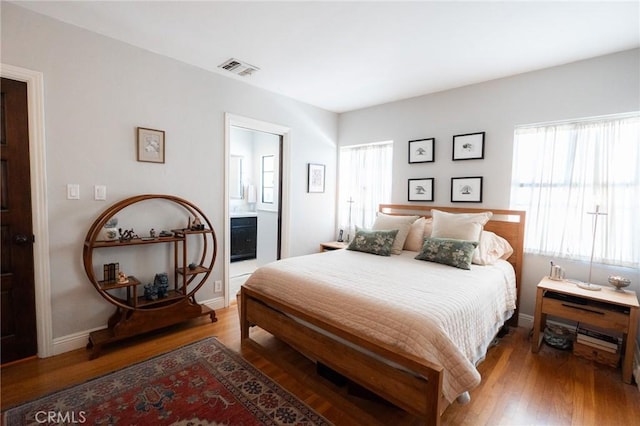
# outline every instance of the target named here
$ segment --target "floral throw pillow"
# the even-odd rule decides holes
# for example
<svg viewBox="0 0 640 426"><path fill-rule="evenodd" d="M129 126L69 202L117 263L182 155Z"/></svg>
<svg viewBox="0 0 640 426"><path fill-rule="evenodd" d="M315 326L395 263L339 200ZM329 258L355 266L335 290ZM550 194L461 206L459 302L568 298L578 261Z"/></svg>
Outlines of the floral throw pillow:
<svg viewBox="0 0 640 426"><path fill-rule="evenodd" d="M473 257L474 251L478 244L476 241L471 241L454 239L436 238L426 238L421 251L414 259L429 261L456 267L457 268L469 270Z"/></svg>
<svg viewBox="0 0 640 426"><path fill-rule="evenodd" d="M398 230L369 230L357 228L355 236L347 248L349 250L364 252L384 256L390 256L393 244L398 233Z"/></svg>

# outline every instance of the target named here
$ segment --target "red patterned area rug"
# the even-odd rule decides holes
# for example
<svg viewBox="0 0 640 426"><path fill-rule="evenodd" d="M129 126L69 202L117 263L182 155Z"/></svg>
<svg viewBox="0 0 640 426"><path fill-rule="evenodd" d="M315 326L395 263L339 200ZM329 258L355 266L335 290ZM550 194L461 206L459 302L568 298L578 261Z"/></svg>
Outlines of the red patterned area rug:
<svg viewBox="0 0 640 426"><path fill-rule="evenodd" d="M107 375L12 408L3 413L3 424L10 426L38 424L149 425L203 425L331 425L328 421L223 345L214 338L208 338Z"/></svg>

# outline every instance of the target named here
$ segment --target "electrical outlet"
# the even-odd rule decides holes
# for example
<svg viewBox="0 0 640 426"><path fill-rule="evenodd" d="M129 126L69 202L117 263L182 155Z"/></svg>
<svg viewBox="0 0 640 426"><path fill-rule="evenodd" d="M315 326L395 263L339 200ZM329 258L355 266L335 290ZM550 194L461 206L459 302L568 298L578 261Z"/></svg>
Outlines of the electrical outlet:
<svg viewBox="0 0 640 426"><path fill-rule="evenodd" d="M214 283L214 292L222 292L222 281L220 280L216 280Z"/></svg>

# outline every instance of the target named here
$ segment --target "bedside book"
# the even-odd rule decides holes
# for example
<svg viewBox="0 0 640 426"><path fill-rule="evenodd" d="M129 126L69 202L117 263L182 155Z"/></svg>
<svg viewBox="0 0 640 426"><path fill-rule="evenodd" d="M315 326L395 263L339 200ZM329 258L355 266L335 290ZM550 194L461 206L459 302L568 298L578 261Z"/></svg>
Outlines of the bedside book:
<svg viewBox="0 0 640 426"><path fill-rule="evenodd" d="M614 346L616 347L622 343L622 335L618 333L606 331L590 325L579 323L577 329L577 336L584 336L584 339L592 342L599 343L604 346Z"/></svg>
<svg viewBox="0 0 640 426"><path fill-rule="evenodd" d="M612 344L610 342L600 341L596 339L589 339L589 336L586 336L578 334L576 340L578 342L584 345L590 346L598 349L612 353L618 353L618 345Z"/></svg>

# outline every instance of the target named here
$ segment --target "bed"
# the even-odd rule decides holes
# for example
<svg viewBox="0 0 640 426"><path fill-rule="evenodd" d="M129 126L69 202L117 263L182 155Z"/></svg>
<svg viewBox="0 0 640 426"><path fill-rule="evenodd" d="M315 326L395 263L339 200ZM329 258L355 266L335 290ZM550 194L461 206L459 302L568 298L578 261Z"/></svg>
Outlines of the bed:
<svg viewBox="0 0 640 426"><path fill-rule="evenodd" d="M244 346L251 340L251 326L258 326L284 341L314 361L333 370L431 424L439 424L441 414L451 402L464 396L479 383L481 377L474 366L483 359L490 342L503 324L517 325L519 292L523 253L524 211L492 210L492 215L483 225L482 232L495 233L509 243L512 252L485 265L471 265L468 269L414 259L420 252L407 249L409 240L396 254L381 256L360 251L341 250L285 259L258 269L240 290L241 338ZM444 215L459 217L484 214L488 209L412 206L384 204L380 206L381 216L401 220L412 217L436 219Z"/></svg>

